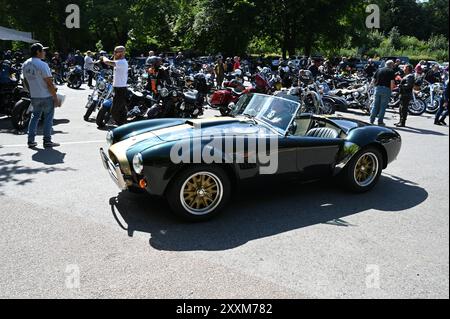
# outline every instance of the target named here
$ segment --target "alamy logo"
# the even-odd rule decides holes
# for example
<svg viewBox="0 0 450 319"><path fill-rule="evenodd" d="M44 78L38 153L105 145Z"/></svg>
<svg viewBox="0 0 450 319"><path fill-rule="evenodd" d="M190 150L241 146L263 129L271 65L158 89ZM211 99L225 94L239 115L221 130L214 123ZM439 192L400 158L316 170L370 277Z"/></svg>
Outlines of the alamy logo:
<svg viewBox="0 0 450 319"><path fill-rule="evenodd" d="M79 289L80 287L80 269L78 265L67 265L66 269L65 270L66 276L65 285L67 289Z"/></svg>
<svg viewBox="0 0 450 319"><path fill-rule="evenodd" d="M369 14L366 19L366 27L370 29L379 29L380 27L380 7L375 4L371 4L366 7L366 13L370 13Z"/></svg>
<svg viewBox="0 0 450 319"><path fill-rule="evenodd" d="M266 175L276 174L278 167L278 138L273 136L263 136L242 134L238 135L231 134L218 130L209 134L205 134L199 129L189 134L183 139L172 146L170 155L171 161L175 164L238 164L253 165L259 169L259 174Z"/></svg>
<svg viewBox="0 0 450 319"><path fill-rule="evenodd" d="M72 29L79 29L80 27L80 9L78 5L74 4L69 4L66 8L65 12L69 14L66 19L65 24L67 28Z"/></svg>

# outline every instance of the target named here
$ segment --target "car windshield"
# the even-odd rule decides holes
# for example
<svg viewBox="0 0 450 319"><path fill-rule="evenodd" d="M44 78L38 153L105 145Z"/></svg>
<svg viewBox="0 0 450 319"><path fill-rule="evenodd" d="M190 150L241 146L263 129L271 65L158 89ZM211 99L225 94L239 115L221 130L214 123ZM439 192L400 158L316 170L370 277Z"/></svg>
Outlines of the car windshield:
<svg viewBox="0 0 450 319"><path fill-rule="evenodd" d="M239 101L234 111L234 115L243 115L265 123L270 126L283 136L287 131L298 111L300 107L299 103L282 98L272 96L257 94L253 94L251 95L243 96Z"/></svg>

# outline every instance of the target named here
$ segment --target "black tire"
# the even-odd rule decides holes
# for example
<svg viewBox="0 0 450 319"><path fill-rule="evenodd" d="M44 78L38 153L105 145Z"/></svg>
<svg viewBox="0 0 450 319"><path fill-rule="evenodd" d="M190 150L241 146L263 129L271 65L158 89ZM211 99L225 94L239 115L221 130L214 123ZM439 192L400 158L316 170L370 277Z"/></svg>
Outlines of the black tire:
<svg viewBox="0 0 450 319"><path fill-rule="evenodd" d="M440 100L435 98L434 103L431 103L431 97L428 97L424 102L426 105L426 112L430 114L436 114L439 109L440 105Z"/></svg>
<svg viewBox="0 0 450 319"><path fill-rule="evenodd" d="M96 123L99 128L104 128L108 123L111 117L110 109L104 108L106 107L101 107L97 114L96 121Z"/></svg>
<svg viewBox="0 0 450 319"><path fill-rule="evenodd" d="M379 181L384 165L383 161L383 157L380 151L375 147L368 147L358 152L348 164L342 173L342 178L345 185L350 191L357 193L364 193L369 191L373 189ZM363 162L365 158L370 158L376 166L371 171L373 172L368 172L366 167L361 167L362 160ZM371 174L369 179L369 175L366 180L358 181L357 176L358 172L364 174Z"/></svg>
<svg viewBox="0 0 450 319"><path fill-rule="evenodd" d="M209 165L198 165L186 169L174 177L166 193L166 198L173 212L179 217L186 221L195 222L205 221L217 216L230 199L231 193L231 182L224 170L217 166ZM203 187L189 190L189 182L196 178L200 178L198 187ZM188 203L188 197L182 198L182 196L191 196L194 202ZM208 188L204 189L207 185L212 192L216 192L214 195L208 192ZM206 202L208 199L213 202L208 206ZM207 206L202 209L199 208L199 205ZM197 208L192 207L196 204ZM205 179L202 179L204 175ZM201 195L199 192L203 192Z"/></svg>
<svg viewBox="0 0 450 319"><path fill-rule="evenodd" d="M18 130L23 130L27 128L30 120L31 118L31 113L27 112L30 105L30 101L28 100L20 100L20 101L16 103L12 111L11 117L11 121L14 128Z"/></svg>
<svg viewBox="0 0 450 319"><path fill-rule="evenodd" d="M416 101L412 100L411 101L408 107L409 114L415 116L419 116L425 113L426 109L426 105L424 101L420 99L416 99Z"/></svg>
<svg viewBox="0 0 450 319"><path fill-rule="evenodd" d="M334 102L333 101L328 99L324 99L323 104L324 102L324 107L323 112L324 114L329 115L335 114L336 110L336 106Z"/></svg>
<svg viewBox="0 0 450 319"><path fill-rule="evenodd" d="M94 111L97 105L95 102L96 101L92 101L90 105L88 107L86 112L84 116L84 120L88 122L91 115Z"/></svg>
<svg viewBox="0 0 450 319"><path fill-rule="evenodd" d="M220 109L219 110L222 116L229 116L231 112L231 109L227 107L220 107Z"/></svg>
<svg viewBox="0 0 450 319"><path fill-rule="evenodd" d="M79 89L82 85L82 81L81 79L77 79L73 85L74 90L75 89Z"/></svg>

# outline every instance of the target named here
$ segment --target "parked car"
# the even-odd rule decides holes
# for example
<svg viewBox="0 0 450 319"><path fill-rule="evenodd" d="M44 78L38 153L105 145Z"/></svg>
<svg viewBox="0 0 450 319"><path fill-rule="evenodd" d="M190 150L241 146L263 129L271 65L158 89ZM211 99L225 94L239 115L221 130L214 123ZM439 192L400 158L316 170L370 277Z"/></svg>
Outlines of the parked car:
<svg viewBox="0 0 450 319"><path fill-rule="evenodd" d="M323 117L310 114L299 114L300 104L283 98L252 93L243 97L235 107L231 117L190 120L182 119L163 119L137 122L116 128L107 135L108 150L99 150L104 166L121 191L133 191L142 190L150 194L166 197L173 212L190 221L201 221L215 216L230 200L232 192L241 181L261 177L267 174L297 177L302 180L313 180L335 176L339 177L350 190L360 193L369 191L378 183L382 170L398 157L402 144L400 135L392 129L370 125L359 121L335 117ZM262 159L262 155L270 154L270 160ZM205 154L215 157L212 162Z"/></svg>

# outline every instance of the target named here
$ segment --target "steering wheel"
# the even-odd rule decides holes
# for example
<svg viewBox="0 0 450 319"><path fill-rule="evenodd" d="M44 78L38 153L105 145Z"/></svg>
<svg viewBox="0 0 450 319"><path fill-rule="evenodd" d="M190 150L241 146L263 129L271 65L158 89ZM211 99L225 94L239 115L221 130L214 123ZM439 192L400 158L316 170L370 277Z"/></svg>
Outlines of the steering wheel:
<svg viewBox="0 0 450 319"><path fill-rule="evenodd" d="M297 125L296 121L293 121L288 130L288 133L291 135L295 135L297 131L298 127L298 123Z"/></svg>

